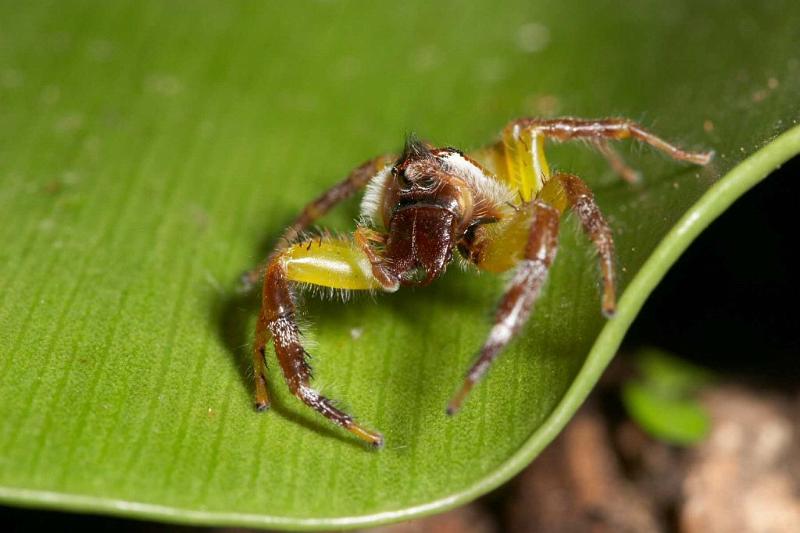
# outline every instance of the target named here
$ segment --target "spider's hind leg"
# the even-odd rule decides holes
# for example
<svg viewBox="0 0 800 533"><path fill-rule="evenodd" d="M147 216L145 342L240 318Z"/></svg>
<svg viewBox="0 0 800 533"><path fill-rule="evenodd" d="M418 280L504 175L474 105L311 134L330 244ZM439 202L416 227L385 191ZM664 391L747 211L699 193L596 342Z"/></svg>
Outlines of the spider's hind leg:
<svg viewBox="0 0 800 533"><path fill-rule="evenodd" d="M627 165L622 158L610 145L611 141L631 139L647 144L674 159L704 166L711 160L714 152L692 152L684 150L650 132L634 121L621 118L587 119L564 117L550 119L524 118L512 121L504 129L500 141L473 154L476 159L493 171L497 178L519 194L525 202L530 202L550 179L551 173L544 149L546 140L565 141L583 140L595 146L607 160L612 168L628 182L638 182L638 173Z"/></svg>

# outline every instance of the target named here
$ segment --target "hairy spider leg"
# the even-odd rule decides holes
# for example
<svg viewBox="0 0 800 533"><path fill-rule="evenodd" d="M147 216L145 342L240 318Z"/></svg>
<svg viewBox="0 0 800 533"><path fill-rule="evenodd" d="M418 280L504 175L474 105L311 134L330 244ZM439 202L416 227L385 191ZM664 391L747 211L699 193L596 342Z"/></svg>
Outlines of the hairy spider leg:
<svg viewBox="0 0 800 533"><path fill-rule="evenodd" d="M348 238L327 237L294 244L273 256L266 270L264 281L262 309L257 327L254 351L256 361L257 387L257 408L266 408L266 393L266 376L262 373L265 345L272 337L276 354L288 386L292 393L307 405L338 425L346 429L360 439L378 447L382 445L383 439L379 433L366 429L311 386L312 371L307 361L308 354L302 346L301 333L296 320L296 310L291 284L302 283L335 289L358 290L380 289L390 291L397 290L397 285L386 287L373 273L373 264L361 245Z"/></svg>
<svg viewBox="0 0 800 533"><path fill-rule="evenodd" d="M469 392L529 317L556 253L559 217L569 208L574 211L598 252L603 282L602 311L607 316L612 316L616 308L613 235L588 186L576 176L563 173L551 174L544 150L544 140L586 140L595 145L613 168L628 181L636 181L639 177L608 144L609 140L634 139L648 144L675 159L703 165L711 160L713 153L684 151L646 130L633 121L618 118L591 120L570 118L550 119L527 119L514 120L504 128L501 140L472 154L477 161L494 173L496 178L518 193L523 207L505 220L484 229L483 238L468 251L480 269L496 272L506 271L519 262L516 273L497 310L494 326L476 361L468 372L462 387L449 404L447 412L451 414L457 411ZM524 241L527 228L527 245L522 255L517 244ZM530 226L526 228L528 212L527 206L533 206Z"/></svg>
<svg viewBox="0 0 800 533"><path fill-rule="evenodd" d="M556 173L551 180L547 182L539 193L538 198L557 209L562 213L569 208L578 216L584 231L593 242L598 254L603 285L603 292L601 308L604 315L610 318L616 312L615 277L615 260L613 236L610 228L596 202L593 194L585 182L575 175L564 173Z"/></svg>
<svg viewBox="0 0 800 533"><path fill-rule="evenodd" d="M458 411L469 392L485 374L493 362L530 317L533 307L539 296L557 251L560 211L536 199L517 212L500 229L501 233L487 242L477 266L486 270L495 271L508 266L508 246L516 243L521 225L527 225L527 239L522 258L517 264L515 273L497 309L493 326L475 362L466 374L464 382L447 407L447 413L451 415Z"/></svg>
<svg viewBox="0 0 800 533"><path fill-rule="evenodd" d="M389 155L383 155L368 161L351 171L346 178L329 189L313 201L307 204L301 212L284 232L270 256L256 267L242 274L240 281L242 290L247 292L262 279L266 268L270 261L271 257L280 252L296 241L307 228L341 202L351 197L365 186L378 171L395 160L397 156Z"/></svg>
<svg viewBox="0 0 800 533"><path fill-rule="evenodd" d="M611 140L633 139L650 145L674 159L701 165L707 164L713 156L713 152L691 152L683 150L650 132L635 122L625 118L583 119L567 117L552 119L523 118L513 121L504 128L500 141L475 153L476 159L495 172L498 178L520 193L522 200L526 202L531 200L551 177L544 151L544 143L546 139L561 141L576 140L586 140L597 146L615 171L628 181L636 181L638 174L627 166L619 155L606 143Z"/></svg>

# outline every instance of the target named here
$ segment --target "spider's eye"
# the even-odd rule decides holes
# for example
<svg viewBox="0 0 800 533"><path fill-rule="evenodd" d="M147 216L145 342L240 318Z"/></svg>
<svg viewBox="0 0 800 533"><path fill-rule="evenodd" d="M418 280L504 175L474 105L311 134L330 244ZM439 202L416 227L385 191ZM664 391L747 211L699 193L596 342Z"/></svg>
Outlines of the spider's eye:
<svg viewBox="0 0 800 533"><path fill-rule="evenodd" d="M436 180L432 177L428 176L424 176L414 181L414 183L417 187L428 190L434 188L436 184Z"/></svg>
<svg viewBox="0 0 800 533"><path fill-rule="evenodd" d="M406 188L410 187L412 183L406 175L405 172L400 170L395 167L392 168L392 173L398 180L402 188Z"/></svg>

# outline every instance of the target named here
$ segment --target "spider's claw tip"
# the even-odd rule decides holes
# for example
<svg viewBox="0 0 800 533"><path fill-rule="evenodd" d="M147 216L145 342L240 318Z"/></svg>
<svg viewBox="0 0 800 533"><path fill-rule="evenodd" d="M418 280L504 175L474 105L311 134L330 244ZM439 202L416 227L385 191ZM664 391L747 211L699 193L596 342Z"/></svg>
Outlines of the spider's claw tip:
<svg viewBox="0 0 800 533"><path fill-rule="evenodd" d="M456 397L452 399L448 405L445 410L446 415L451 416L455 415L460 411L465 394L462 392Z"/></svg>
<svg viewBox="0 0 800 533"><path fill-rule="evenodd" d="M384 440L383 436L379 433L378 433L376 434L375 435L375 439L371 442L371 446L376 449L382 449L384 445Z"/></svg>
<svg viewBox="0 0 800 533"><path fill-rule="evenodd" d="M258 402L255 404L255 408L257 412L262 412L268 410L270 405L269 402Z"/></svg>
<svg viewBox="0 0 800 533"><path fill-rule="evenodd" d="M446 409L446 414L449 416L456 414L460 409L465 399L475 383L475 382L468 377L465 381L461 388L451 400Z"/></svg>
<svg viewBox="0 0 800 533"><path fill-rule="evenodd" d="M711 162L715 155L715 151L711 150L706 152L696 153L691 161L696 164L703 166Z"/></svg>
<svg viewBox="0 0 800 533"><path fill-rule="evenodd" d="M614 317L616 313L616 307L611 307L609 308L603 308L602 310L602 314L605 318L610 319Z"/></svg>

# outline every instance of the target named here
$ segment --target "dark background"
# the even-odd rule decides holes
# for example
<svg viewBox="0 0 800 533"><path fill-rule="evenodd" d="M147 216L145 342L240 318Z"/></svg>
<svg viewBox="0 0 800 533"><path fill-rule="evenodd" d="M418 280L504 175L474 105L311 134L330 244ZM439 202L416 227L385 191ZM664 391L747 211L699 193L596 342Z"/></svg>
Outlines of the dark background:
<svg viewBox="0 0 800 533"><path fill-rule="evenodd" d="M649 344L665 348L683 357L726 374L768 386L797 386L800 375L800 282L796 257L800 240L800 158L794 158L741 198L703 233L690 247L651 295L627 336L626 345Z"/></svg>

